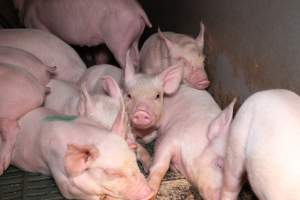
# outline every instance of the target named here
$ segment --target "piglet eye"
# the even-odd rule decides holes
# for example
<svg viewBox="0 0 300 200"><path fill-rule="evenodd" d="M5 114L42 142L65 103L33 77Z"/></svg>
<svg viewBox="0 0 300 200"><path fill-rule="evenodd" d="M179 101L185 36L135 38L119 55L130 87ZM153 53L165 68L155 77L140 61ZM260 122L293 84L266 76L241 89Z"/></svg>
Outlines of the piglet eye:
<svg viewBox="0 0 300 200"><path fill-rule="evenodd" d="M130 100L132 97L130 96L132 95L128 93L127 96Z"/></svg>
<svg viewBox="0 0 300 200"><path fill-rule="evenodd" d="M159 93L156 95L156 99L159 99L160 98L160 94Z"/></svg>
<svg viewBox="0 0 300 200"><path fill-rule="evenodd" d="M115 178L119 178L123 177L123 174L122 173L117 171L118 170L109 169L105 169L104 171L107 175Z"/></svg>
<svg viewBox="0 0 300 200"><path fill-rule="evenodd" d="M225 168L224 167L224 159L220 157L216 159L215 163L216 167L220 168L221 169Z"/></svg>

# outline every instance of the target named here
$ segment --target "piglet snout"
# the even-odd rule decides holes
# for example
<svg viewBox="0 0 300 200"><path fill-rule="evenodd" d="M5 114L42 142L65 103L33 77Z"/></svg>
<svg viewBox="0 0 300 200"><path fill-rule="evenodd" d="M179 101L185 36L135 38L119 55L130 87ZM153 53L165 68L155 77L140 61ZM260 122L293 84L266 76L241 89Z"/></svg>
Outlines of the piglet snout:
<svg viewBox="0 0 300 200"><path fill-rule="evenodd" d="M151 126L154 120L153 115L148 112L144 110L138 110L133 114L131 119L134 126L138 128L146 128Z"/></svg>
<svg viewBox="0 0 300 200"><path fill-rule="evenodd" d="M187 80L187 82L193 87L201 90L207 88L209 86L210 82L207 77L206 72L202 69L199 68L192 70L192 72L188 75Z"/></svg>
<svg viewBox="0 0 300 200"><path fill-rule="evenodd" d="M151 121L151 117L147 112L143 111L140 111L136 112L133 116L133 122L136 124L146 125L150 123Z"/></svg>
<svg viewBox="0 0 300 200"><path fill-rule="evenodd" d="M206 80L202 80L197 82L195 85L196 88L199 89L204 89L208 87L210 83L210 80L209 82L206 78Z"/></svg>

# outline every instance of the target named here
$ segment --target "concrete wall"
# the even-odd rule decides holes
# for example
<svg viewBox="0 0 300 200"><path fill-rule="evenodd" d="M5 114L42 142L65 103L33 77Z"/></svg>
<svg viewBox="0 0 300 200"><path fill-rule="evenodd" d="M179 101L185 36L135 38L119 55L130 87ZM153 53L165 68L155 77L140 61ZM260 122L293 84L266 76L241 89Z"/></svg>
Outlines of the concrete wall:
<svg viewBox="0 0 300 200"><path fill-rule="evenodd" d="M168 30L196 36L199 30L199 21L202 20L206 26L206 52L208 56L206 68L212 83L209 89L217 99L223 106L229 102L233 96L239 97L239 103L252 93L259 90L273 88L286 88L300 93L300 8L300 1L296 0L288 0L284 1L276 0L228 0L224 1L216 0L166 0L162 1L154 0L142 0L141 2L154 25L154 29L149 32L154 32L158 25L164 30Z"/></svg>

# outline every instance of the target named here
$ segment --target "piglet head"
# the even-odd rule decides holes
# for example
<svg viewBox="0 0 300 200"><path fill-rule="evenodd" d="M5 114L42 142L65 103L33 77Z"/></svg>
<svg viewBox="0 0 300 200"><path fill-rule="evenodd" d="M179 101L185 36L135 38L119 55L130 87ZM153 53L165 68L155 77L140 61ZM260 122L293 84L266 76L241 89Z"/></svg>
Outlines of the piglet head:
<svg viewBox="0 0 300 200"><path fill-rule="evenodd" d="M230 125L232 120L233 110L234 105L236 100L233 100L231 104L220 113L211 123L208 129L207 135L208 143L197 163L198 169L198 176L197 180L196 185L200 193L205 200L220 200L220 196L222 183L223 171L224 160L226 148L226 142L228 135Z"/></svg>
<svg viewBox="0 0 300 200"><path fill-rule="evenodd" d="M130 58L127 53L127 57L125 71L125 102L130 121L133 127L140 129L148 129L152 128L156 126L160 118L162 113L163 99L164 94L172 94L176 92L181 82L182 76L182 70L181 66L176 65L169 67L159 74L154 76L143 74L135 74L133 65L132 64Z"/></svg>
<svg viewBox="0 0 300 200"><path fill-rule="evenodd" d="M94 127L95 131L103 135L103 139L96 141L92 144L85 145L71 144L68 145L64 160L66 174L70 177L78 189L91 196L106 196L117 199L136 200L145 200L149 199L153 196L153 192L148 185L144 177L139 170L135 155L125 141L126 129L127 126L125 109L122 102L120 109L111 129L101 129Z"/></svg>
<svg viewBox="0 0 300 200"><path fill-rule="evenodd" d="M180 59L184 64L184 82L193 87L197 89L204 89L209 86L209 81L206 73L204 67L205 56L203 52L204 44L204 34L205 28L202 22L200 24L200 31L198 35L195 39L187 37L183 39L176 42L173 42L169 39L159 30L158 31L159 36L164 42L168 49L169 53L172 63L177 63Z"/></svg>

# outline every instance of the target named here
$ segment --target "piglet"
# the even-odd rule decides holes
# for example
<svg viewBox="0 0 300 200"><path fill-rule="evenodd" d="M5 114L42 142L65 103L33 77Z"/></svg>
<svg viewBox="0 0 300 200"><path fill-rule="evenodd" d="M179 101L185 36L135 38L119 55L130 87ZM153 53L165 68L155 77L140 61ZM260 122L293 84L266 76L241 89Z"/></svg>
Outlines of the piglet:
<svg viewBox="0 0 300 200"><path fill-rule="evenodd" d="M19 15L25 26L31 28L36 28L51 32L59 37L68 43L83 46L94 46L105 43L123 68L125 65L126 52L131 49L131 56L137 65L139 58L138 43L146 25L151 27L151 24L146 14L139 4L136 0L78 0L74 1L64 0L14 0L16 8L20 11Z"/></svg>
<svg viewBox="0 0 300 200"><path fill-rule="evenodd" d="M135 156L128 146L125 140L126 121L125 120L126 116L123 103L117 117L114 122L112 128L108 129L87 118L67 115L62 115L45 108L39 108L27 114L20 119L20 132L12 158L12 164L24 170L32 172L37 172L48 175L52 175L60 190L64 197L68 199L85 199L96 200L108 198L130 200L146 200L152 197L153 193L139 169L137 165Z"/></svg>
<svg viewBox="0 0 300 200"><path fill-rule="evenodd" d="M122 71L121 69L111 65L96 65L91 67L84 73L79 82L80 85L84 84L86 88L82 88L83 93L85 97L85 102L88 103L88 99L93 102L89 105L93 105L87 113L92 112L96 112L99 114L88 114L88 116L95 116L93 120L106 124L109 128L116 116L120 106L117 100L123 94L119 86L122 82ZM141 144L137 143L134 133L134 128L129 125L127 135L127 141L130 147L136 151L137 158L143 166L145 172L148 172L152 162L152 158L148 152ZM100 97L98 103L97 100L92 100L95 95Z"/></svg>
<svg viewBox="0 0 300 200"><path fill-rule="evenodd" d="M61 113L69 115L79 115L84 116L96 121L100 122L103 126L112 128L111 127L117 115L119 108L120 110L119 103L120 99L122 99L122 94L120 89L117 83L110 77L106 76L101 79L102 83L101 84L107 94L97 94L89 93L84 82L79 89L76 85L69 82L54 79L49 82L48 86L51 90L51 93L46 97L45 102L45 107L49 108Z"/></svg>
<svg viewBox="0 0 300 200"><path fill-rule="evenodd" d="M106 92L102 86L102 77L105 76L109 76L113 78L116 83L120 86L122 82L122 70L119 68L115 66L107 64L103 64L101 65L96 65L89 67L81 77L78 83L79 86L83 84L84 83L86 84L86 88L89 93L99 94L103 94L106 93Z"/></svg>
<svg viewBox="0 0 300 200"><path fill-rule="evenodd" d="M77 82L86 69L85 65L77 53L67 44L61 40L57 37L47 32L39 30L33 29L0 29L0 45L3 46L18 48L28 52L32 54L42 61L45 65L50 66L57 66L56 74L56 78L62 80L73 82Z"/></svg>
<svg viewBox="0 0 300 200"><path fill-rule="evenodd" d="M175 170L181 173L197 188L201 195L206 200L219 200L219 193L222 182L222 173L223 161L225 154L225 144L232 116L235 100L225 109L222 111L208 92L204 90L199 90L182 85L177 93L171 97L165 98L164 113L158 132L158 137L155 144L155 151L153 164L150 169L150 174L148 178L149 184L157 194L160 184L170 165Z"/></svg>
<svg viewBox="0 0 300 200"><path fill-rule="evenodd" d="M55 76L56 66L49 66L45 65L42 61L32 54L21 49L10 47L0 46L0 62L2 63L6 63L15 65L24 69L31 73L42 85L47 85L47 84L50 80L51 77Z"/></svg>
<svg viewBox="0 0 300 200"><path fill-rule="evenodd" d="M0 98L0 139L2 139L2 144L0 147L0 176L5 169L9 166L11 158L12 151L16 140L17 135L19 131L19 127L17 121L19 118L28 112L38 107L43 103L45 94L47 91L46 87L40 84L38 80L35 77L25 70L17 66L9 64L0 63L0 89L1 93Z"/></svg>
<svg viewBox="0 0 300 200"><path fill-rule="evenodd" d="M157 129L162 114L164 94L171 95L175 93L180 85L182 78L182 67L176 64L167 68L160 73L156 75L140 74L135 74L134 67L132 63L128 52L127 54L127 58L124 77L124 81L125 103L131 124L135 130L135 134L146 142L150 142L151 140L155 138L155 134L152 138L153 130ZM151 136L149 140L148 140L147 136Z"/></svg>
<svg viewBox="0 0 300 200"><path fill-rule="evenodd" d="M227 150L224 168L224 184L222 188L222 200L236 200L241 187L244 174L246 171L251 187L260 200L296 200L300 199L299 184L300 186L300 162L298 158L300 153L300 97L291 91L279 89L258 92L249 97L243 104L239 110L232 124L227 146Z"/></svg>
<svg viewBox="0 0 300 200"><path fill-rule="evenodd" d="M80 79L79 84L83 84L86 86L82 88L82 93L84 98L81 100L87 105L92 105L89 110L86 111L87 116L93 117L93 119L110 127L117 114L117 110L119 110L119 104L117 100L118 98L122 98L122 92L119 86L121 83L122 69L109 65L96 65L88 69ZM152 161L151 157L147 150L140 144L136 142L135 134L135 129L128 124L127 140L128 144L136 151L137 158L141 163L143 165L144 171L148 172ZM98 96L100 98L93 100L94 96ZM97 113L95 114L88 114L90 113ZM87 102L91 101L91 103Z"/></svg>
<svg viewBox="0 0 300 200"><path fill-rule="evenodd" d="M209 84L208 78L204 68L204 64L205 56L203 53L204 43L204 26L201 22L201 29L199 35L194 39L186 35L172 32L161 32L159 29L158 33L154 34L145 41L140 52L140 67L142 72L149 74L157 74L171 65L175 64L179 61L182 61L184 68L184 74L183 81L193 88L200 89L205 89Z"/></svg>

